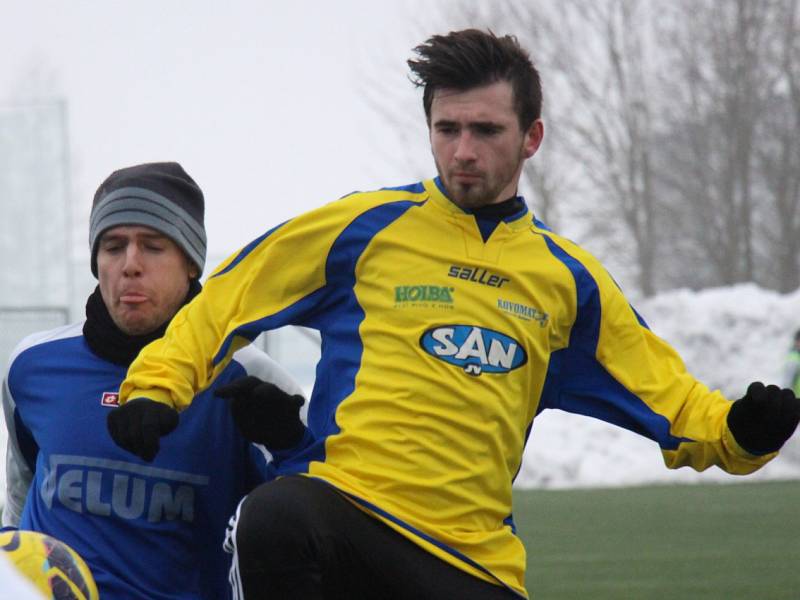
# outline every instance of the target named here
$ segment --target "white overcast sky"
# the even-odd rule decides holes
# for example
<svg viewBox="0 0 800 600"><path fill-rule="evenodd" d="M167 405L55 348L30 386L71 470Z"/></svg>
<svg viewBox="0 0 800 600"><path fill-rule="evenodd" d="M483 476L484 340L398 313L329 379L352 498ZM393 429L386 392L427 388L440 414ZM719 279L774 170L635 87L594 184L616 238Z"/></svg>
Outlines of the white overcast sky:
<svg viewBox="0 0 800 600"><path fill-rule="evenodd" d="M411 2L381 2L365 0L311 1L220 1L0 0L0 104L55 93L67 100L72 185L71 198L78 216L77 231L84 230L91 198L98 184L115 168L152 160L179 160L204 190L207 202L206 218L210 256L219 259L279 222L352 191L408 183L415 177L408 165L376 151L376 144L396 145L391 131L361 99L365 78L410 93L406 63L412 47L434 32L421 29ZM433 170L423 128L420 143L421 160ZM408 107L423 119L417 91Z"/></svg>

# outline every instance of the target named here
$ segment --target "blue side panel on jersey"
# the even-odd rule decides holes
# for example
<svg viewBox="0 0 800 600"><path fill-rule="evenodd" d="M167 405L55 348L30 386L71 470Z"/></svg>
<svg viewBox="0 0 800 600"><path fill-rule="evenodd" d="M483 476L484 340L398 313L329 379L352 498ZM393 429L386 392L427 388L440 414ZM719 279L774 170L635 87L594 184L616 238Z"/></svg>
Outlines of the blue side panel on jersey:
<svg viewBox="0 0 800 600"><path fill-rule="evenodd" d="M28 468L31 472L35 471L36 460L39 452L39 448L26 424L23 422L18 409L14 409L14 424L17 442L23 457Z"/></svg>
<svg viewBox="0 0 800 600"><path fill-rule="evenodd" d="M585 267L556 244L548 235L544 237L552 254L567 266L575 279L577 294L578 313L570 338L569 346L552 354L538 411L548 408L558 408L569 412L597 418L622 427L656 441L663 449L674 450L684 441L691 441L671 436L669 420L652 411L643 401L620 384L596 359L601 313L601 307L597 283Z"/></svg>

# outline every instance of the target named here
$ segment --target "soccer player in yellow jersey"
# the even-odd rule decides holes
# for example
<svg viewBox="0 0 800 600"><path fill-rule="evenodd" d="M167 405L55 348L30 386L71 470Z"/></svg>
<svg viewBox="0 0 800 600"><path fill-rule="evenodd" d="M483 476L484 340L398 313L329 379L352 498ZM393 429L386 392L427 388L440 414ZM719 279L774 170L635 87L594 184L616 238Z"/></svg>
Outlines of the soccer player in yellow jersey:
<svg viewBox="0 0 800 600"><path fill-rule="evenodd" d="M521 170L543 141L539 74L515 38L467 29L428 39L409 64L421 87L438 177L404 187L352 194L277 226L233 255L216 270L200 295L174 318L164 338L148 346L132 365L120 392L123 405L108 417L113 438L124 448L146 456L157 448L162 425L215 377L234 351L265 330L292 324L319 329L323 342L306 427L299 426L298 409L266 385L245 381L225 389L246 436L272 450L281 479L262 485L244 499L231 522L227 543L234 556L231 580L236 596L249 598L507 599L525 597L525 552L514 528L511 490L535 416L544 409L560 409L599 418L644 435L658 444L668 467L721 468L740 475L754 471L771 459L796 428L800 407L792 391L755 383L734 403L692 378L671 346L652 333L596 259L537 220L517 193Z"/></svg>

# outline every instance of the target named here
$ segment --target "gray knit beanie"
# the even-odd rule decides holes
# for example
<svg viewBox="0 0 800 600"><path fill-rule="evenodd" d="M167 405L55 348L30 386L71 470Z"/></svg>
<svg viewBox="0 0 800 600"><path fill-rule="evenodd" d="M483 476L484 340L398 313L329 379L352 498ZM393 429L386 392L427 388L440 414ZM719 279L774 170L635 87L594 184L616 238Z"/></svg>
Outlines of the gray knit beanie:
<svg viewBox="0 0 800 600"><path fill-rule="evenodd" d="M149 227L171 238L198 267L200 274L203 270L206 256L206 235L204 227L204 197L200 188L177 162L162 162L137 165L115 171L100 185L94 197L90 220L89 242L91 253L91 271L97 277L97 261L98 243L103 232L111 228L122 225L137 225Z"/></svg>

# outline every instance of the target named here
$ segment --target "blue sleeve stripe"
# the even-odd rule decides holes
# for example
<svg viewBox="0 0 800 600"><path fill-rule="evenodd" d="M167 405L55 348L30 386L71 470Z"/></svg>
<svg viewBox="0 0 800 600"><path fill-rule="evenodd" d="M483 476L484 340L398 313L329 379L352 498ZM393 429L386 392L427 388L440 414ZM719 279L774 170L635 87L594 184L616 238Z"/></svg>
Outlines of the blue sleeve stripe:
<svg viewBox="0 0 800 600"><path fill-rule="evenodd" d="M548 232L551 232L551 230L546 224L534 217L533 219L534 225L538 228Z"/></svg>
<svg viewBox="0 0 800 600"><path fill-rule="evenodd" d="M418 182L413 184L400 186L388 187L381 188L381 191L400 191L407 192L415 194L421 194L425 192L424 184L422 182Z"/></svg>
<svg viewBox="0 0 800 600"><path fill-rule="evenodd" d="M363 346L358 330L365 315L354 293L355 270L361 256L376 234L398 219L410 208L421 205L424 201L403 200L383 204L365 211L344 228L332 245L326 261L326 285L286 309L239 327L228 336L214 359L215 365L227 354L234 336L241 336L252 341L263 331L290 324L305 326L321 332L321 357L317 366L314 390L309 405L308 426L317 441L293 460L288 461L281 466L281 472L306 472L310 461L324 461L324 441L327 436L339 433L339 428L335 421L337 406L354 391L356 374L360 368Z"/></svg>
<svg viewBox="0 0 800 600"><path fill-rule="evenodd" d="M332 283L352 288L355 282L355 271L356 263L367 246L378 233L405 213L410 207L423 205L425 201L400 200L379 205L368 210L356 217L340 234L332 246L326 262L326 279L329 285Z"/></svg>
<svg viewBox="0 0 800 600"><path fill-rule="evenodd" d="M350 295L356 278L354 272L358 258L376 233L398 218L409 208L423 203L406 200L379 205L358 216L342 231L332 246L326 261L326 285L279 312L239 326L227 336L213 360L215 366L227 355L234 337L238 336L252 341L262 332L290 324L306 326L320 330L324 335L326 321L334 325L341 320L342 296L340 289L349 290ZM234 260L219 275L230 270L282 224L266 233L246 246ZM363 317L362 312L354 327L355 331ZM327 314L321 307L328 307Z"/></svg>
<svg viewBox="0 0 800 600"><path fill-rule="evenodd" d="M340 403L354 391L356 377L361 365L363 345L359 335L359 327L365 316L354 291L356 267L361 256L377 234L399 218L409 209L424 203L402 200L377 206L361 214L344 229L331 247L326 265L326 278L329 291L325 307L318 307L303 324L321 332L321 357L317 366L316 381L309 405L308 423L317 442L302 454L302 463L296 463L294 467L306 472L310 461L325 461L325 450L324 439L339 432L339 427L335 420L336 411Z"/></svg>
<svg viewBox="0 0 800 600"><path fill-rule="evenodd" d="M234 268L248 255L257 247L259 246L262 241L288 222L288 221L280 224L271 229L252 241L244 247L229 265L219 272L214 274L212 277L216 277L225 274Z"/></svg>
<svg viewBox="0 0 800 600"><path fill-rule="evenodd" d="M518 597L524 597L491 572L491 571L462 553L440 542L439 541L382 509L359 497L344 491L324 480L315 477L313 478L332 487L342 494L346 496L356 503L366 508L371 512L376 514L392 522L443 551L489 576Z"/></svg>
<svg viewBox="0 0 800 600"><path fill-rule="evenodd" d="M548 236L543 236L551 253L567 267L573 276L576 286L578 314L570 336L570 347L576 342L581 344L587 351L594 355L598 344L601 318L601 306L598 287L594 278L580 261L570 255L559 246Z"/></svg>
<svg viewBox="0 0 800 600"><path fill-rule="evenodd" d="M644 319L636 310L633 306L629 304L630 308L634 313L640 325L644 328L650 330L649 326ZM612 280L619 290L622 291L622 289L616 281L612 276Z"/></svg>
<svg viewBox="0 0 800 600"><path fill-rule="evenodd" d="M226 337L211 363L216 366L228 353L234 337L242 337L252 342L263 332L281 327L288 324L303 324L301 316L322 303L327 292L326 288L320 288L297 302L278 312L239 326Z"/></svg>
<svg viewBox="0 0 800 600"><path fill-rule="evenodd" d="M650 329L644 318L638 313L635 308L631 305L631 309L632 309L640 325L644 328L649 330Z"/></svg>
<svg viewBox="0 0 800 600"><path fill-rule="evenodd" d="M556 244L549 236L545 236L548 247L554 256L564 263L572 274L576 284L578 314L571 333L568 347L552 353L543 389L540 410L544 408L557 408L573 413L593 417L624 428L658 442L662 449L676 450L680 443L688 440L671 436L669 420L653 411L647 404L617 381L596 358L602 310L597 283L586 267Z"/></svg>

